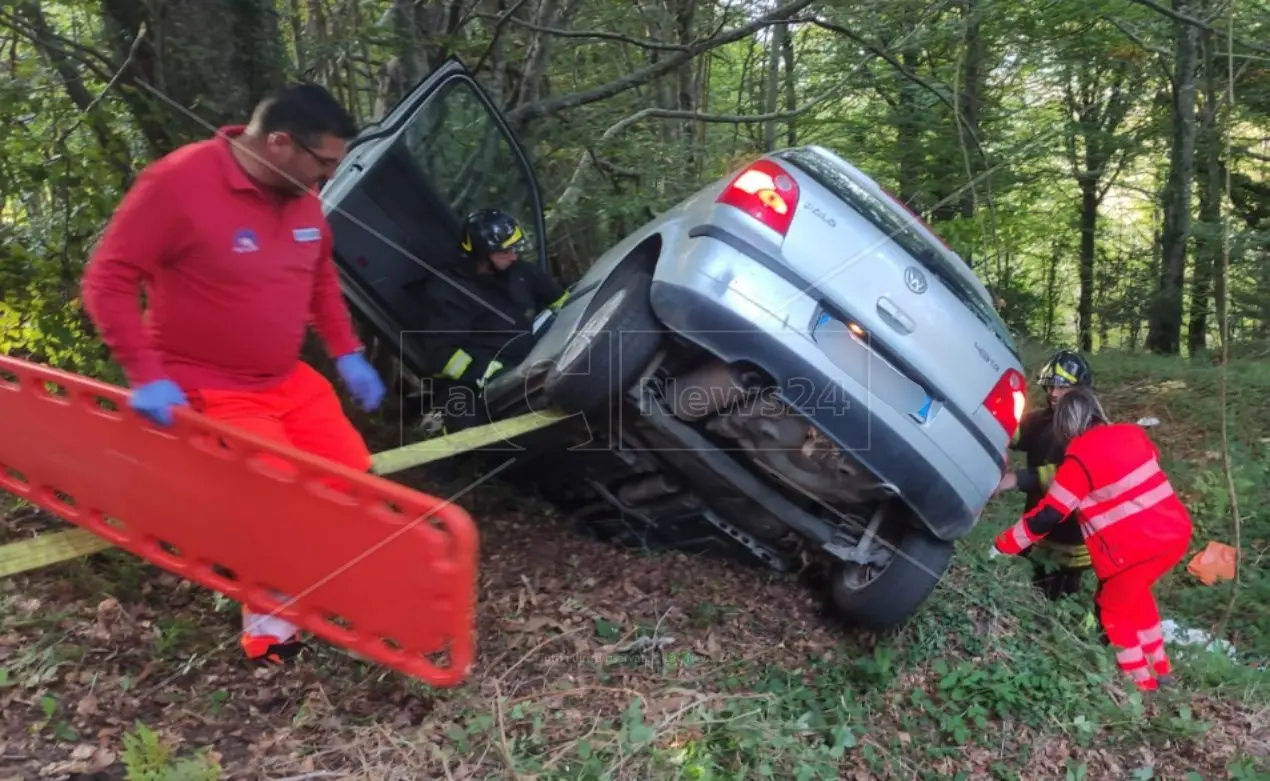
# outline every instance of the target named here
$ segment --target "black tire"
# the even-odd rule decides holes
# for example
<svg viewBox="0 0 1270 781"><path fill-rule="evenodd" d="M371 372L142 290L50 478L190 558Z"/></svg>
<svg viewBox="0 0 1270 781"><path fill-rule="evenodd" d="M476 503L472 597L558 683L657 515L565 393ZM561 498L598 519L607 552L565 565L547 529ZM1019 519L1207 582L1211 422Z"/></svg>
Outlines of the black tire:
<svg viewBox="0 0 1270 781"><path fill-rule="evenodd" d="M661 331L650 305L651 272L640 269L630 271L617 278L591 302L587 312L579 321L578 331L562 352L563 359L574 340L587 339L586 328L597 318L603 318L581 353L550 367L544 382L544 392L550 405L567 413L587 412L606 406L622 391L638 379L640 373L654 357L661 341ZM605 309L616 298L621 298L610 310Z"/></svg>
<svg viewBox="0 0 1270 781"><path fill-rule="evenodd" d="M907 621L920 607L934 590L950 563L954 548L953 544L939 540L923 530L910 527L903 531L894 553L881 572L861 584L859 564L838 564L832 572L831 593L834 606L839 616L849 624L876 631L890 629Z"/></svg>

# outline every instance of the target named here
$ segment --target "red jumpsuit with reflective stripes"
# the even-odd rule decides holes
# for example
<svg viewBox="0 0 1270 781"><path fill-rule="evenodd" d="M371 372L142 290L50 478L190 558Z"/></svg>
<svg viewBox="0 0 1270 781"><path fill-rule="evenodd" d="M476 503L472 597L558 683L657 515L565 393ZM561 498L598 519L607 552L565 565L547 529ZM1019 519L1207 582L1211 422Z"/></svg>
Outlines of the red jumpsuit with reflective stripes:
<svg viewBox="0 0 1270 781"><path fill-rule="evenodd" d="M1002 554L1015 555L1041 539L1072 511L1077 511L1093 569L1100 581L1096 602L1101 623L1110 643L1118 648L1117 661L1121 669L1142 689L1156 689L1157 682L1150 672L1163 677L1171 672L1165 652L1159 614L1152 589L1156 581L1184 558L1191 541L1192 519L1159 466L1159 453L1143 429L1134 423L1099 424L1072 440L1043 501L997 537L995 545Z"/></svg>

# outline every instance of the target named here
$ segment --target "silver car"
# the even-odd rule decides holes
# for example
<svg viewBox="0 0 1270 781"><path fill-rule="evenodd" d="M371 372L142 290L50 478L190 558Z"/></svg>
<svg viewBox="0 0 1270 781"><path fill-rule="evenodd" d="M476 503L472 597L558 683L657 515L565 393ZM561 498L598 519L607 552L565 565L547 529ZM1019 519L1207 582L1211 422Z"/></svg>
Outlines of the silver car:
<svg viewBox="0 0 1270 781"><path fill-rule="evenodd" d="M633 542L694 550L717 544L782 571L820 561L834 607L849 622L875 629L901 624L928 598L950 562L954 543L972 529L1004 470L1007 447L1023 412L1026 383L1017 349L982 283L946 244L874 181L828 149L805 146L773 152L711 184L636 230L595 260L559 311L544 313L530 357L494 378L484 389L484 402L495 419L549 406L575 415L532 441L523 459L542 492L604 534ZM529 234L528 260L546 264L546 218L533 168L505 120L462 64L453 58L426 79L380 123L364 131L323 193L348 296L359 316L399 349L401 367L417 375L429 337L419 292L428 284L445 284L444 267L456 261L458 223L470 209L493 206L516 214Z"/></svg>

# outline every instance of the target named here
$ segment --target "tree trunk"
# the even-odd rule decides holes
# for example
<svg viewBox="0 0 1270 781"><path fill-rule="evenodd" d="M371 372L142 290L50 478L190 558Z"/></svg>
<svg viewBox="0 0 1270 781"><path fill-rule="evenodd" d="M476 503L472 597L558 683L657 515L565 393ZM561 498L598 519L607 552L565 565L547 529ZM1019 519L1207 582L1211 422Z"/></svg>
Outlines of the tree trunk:
<svg viewBox="0 0 1270 781"><path fill-rule="evenodd" d="M1123 165L1128 150L1118 149L1115 135L1133 104L1131 92L1125 88L1128 71L1120 64L1097 64L1066 72L1062 86L1065 106L1071 126L1064 139L1066 157L1081 194L1079 267L1080 291L1077 326L1080 349L1088 352L1093 350L1093 299L1095 291L1098 211L1108 188L1115 182L1120 168L1111 166L1114 159Z"/></svg>
<svg viewBox="0 0 1270 781"><path fill-rule="evenodd" d="M1111 343L1110 333L1113 320L1108 311L1111 295L1109 289L1112 285L1111 280L1115 275L1116 268L1109 268L1108 260L1105 256L1099 266L1098 272L1095 277L1096 283L1095 299L1097 311L1099 312L1097 330L1099 338L1098 345L1099 350L1107 349ZM1117 267L1121 264L1118 261L1113 264ZM1089 351L1093 349L1092 344Z"/></svg>
<svg viewBox="0 0 1270 781"><path fill-rule="evenodd" d="M1062 245L1056 240L1052 243L1052 254L1046 271L1045 286L1045 318L1043 326L1043 341L1048 344L1052 343L1055 324L1058 297L1057 282L1058 270L1063 251Z"/></svg>
<svg viewBox="0 0 1270 781"><path fill-rule="evenodd" d="M1163 257L1159 288L1155 300L1147 336L1147 349L1160 354L1179 354L1183 312L1183 291L1187 250L1191 220L1190 201L1195 162L1196 134L1195 110L1198 30L1194 25L1180 21L1175 23L1175 64L1173 78L1173 126L1169 173L1164 195ZM1172 8L1180 14L1192 16L1190 0L1174 0Z"/></svg>
<svg viewBox="0 0 1270 781"><path fill-rule="evenodd" d="M1099 202L1097 182L1087 179L1081 183L1082 204L1080 218L1080 236L1079 269L1080 290L1078 306L1078 333L1080 349L1088 353L1093 350L1092 334L1096 231Z"/></svg>
<svg viewBox="0 0 1270 781"><path fill-rule="evenodd" d="M983 83L982 67L985 56L985 46L981 33L981 14L978 0L963 0L962 8L965 27L963 36L964 56L961 78L962 93L959 108L961 124L958 131L965 158L967 181L971 181L983 167L977 142L980 126ZM960 214L965 218L973 218L976 199L976 186L966 186L960 205Z"/></svg>
<svg viewBox="0 0 1270 781"><path fill-rule="evenodd" d="M780 86L779 77L782 63L784 43L788 35L788 25L781 24L770 27L771 39L768 54L768 64L763 93L762 114L773 114L777 112L779 104ZM766 153L775 150L778 120L770 119L764 123L763 149Z"/></svg>
<svg viewBox="0 0 1270 781"><path fill-rule="evenodd" d="M698 73L700 64L691 60L682 65L675 73L675 110L695 113L699 108L702 83ZM698 123L692 120L683 120L678 123L679 141L684 151L683 168L686 177L690 180L701 161L702 156L698 147ZM695 0L679 0L675 8L674 25L677 44L688 45L693 40L696 23L696 15L699 5Z"/></svg>
<svg viewBox="0 0 1270 781"><path fill-rule="evenodd" d="M784 66L785 90L785 112L794 112L797 108L797 83L795 73L795 55L793 38L787 32L783 40L782 50ZM797 144L797 120L791 117L787 122L787 145L791 147Z"/></svg>
<svg viewBox="0 0 1270 781"><path fill-rule="evenodd" d="M103 21L117 60L123 64L133 52L131 63L120 85L128 106L154 152L160 155L186 142L210 135L219 126L247 122L254 105L268 93L282 85L287 63L275 4L267 0L165 0L156 16L145 0L102 0ZM157 89L161 96L135 82L143 81Z"/></svg>
<svg viewBox="0 0 1270 781"><path fill-rule="evenodd" d="M383 64L379 70L372 113L376 119L382 118L427 71L428 63L421 30L426 21L424 9L409 0L394 0L391 7L391 24L394 55Z"/></svg>
<svg viewBox="0 0 1270 781"><path fill-rule="evenodd" d="M922 143L922 126L916 91L919 87L908 80L902 80L899 89L899 94L892 124L896 128L899 163L899 199L920 215L926 212L920 190L921 177L924 166L924 151ZM916 53L910 48L902 52L901 59L905 67L912 71L918 66Z"/></svg>
<svg viewBox="0 0 1270 781"><path fill-rule="evenodd" d="M1203 230L1196 238L1196 262L1192 279L1190 319L1188 326L1188 350L1193 356L1202 353L1207 345L1209 302L1212 297L1220 321L1222 306L1219 290L1224 298L1221 229L1224 192L1221 163L1222 135L1219 123L1219 105L1222 88L1221 70L1222 64L1213 48L1213 37L1211 31L1201 31L1200 39L1204 85L1204 94L1199 132L1201 174L1197 183L1199 191L1199 220Z"/></svg>

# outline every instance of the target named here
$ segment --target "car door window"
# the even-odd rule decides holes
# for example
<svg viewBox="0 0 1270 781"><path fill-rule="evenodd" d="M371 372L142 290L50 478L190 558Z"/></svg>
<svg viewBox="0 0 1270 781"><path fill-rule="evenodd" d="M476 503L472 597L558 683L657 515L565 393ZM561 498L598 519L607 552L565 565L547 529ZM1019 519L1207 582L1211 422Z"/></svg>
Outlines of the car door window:
<svg viewBox="0 0 1270 781"><path fill-rule="evenodd" d="M476 208L498 208L516 216L526 235L522 258L532 263L539 263L539 241L534 194L531 188L532 173L524 171L521 159L470 83L464 79L450 79L404 129L400 140L417 170L449 204L457 221Z"/></svg>

